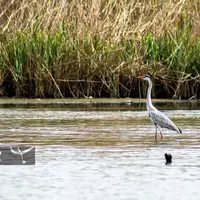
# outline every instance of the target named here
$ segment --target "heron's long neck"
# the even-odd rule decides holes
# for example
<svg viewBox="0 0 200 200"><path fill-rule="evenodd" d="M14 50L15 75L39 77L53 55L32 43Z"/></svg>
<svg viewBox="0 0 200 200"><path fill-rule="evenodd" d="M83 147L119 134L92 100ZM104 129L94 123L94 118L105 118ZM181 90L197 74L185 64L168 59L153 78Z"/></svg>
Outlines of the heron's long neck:
<svg viewBox="0 0 200 200"><path fill-rule="evenodd" d="M150 109L148 108L153 107L151 99L151 96L152 84L151 80L149 80L148 83L147 98L147 109Z"/></svg>

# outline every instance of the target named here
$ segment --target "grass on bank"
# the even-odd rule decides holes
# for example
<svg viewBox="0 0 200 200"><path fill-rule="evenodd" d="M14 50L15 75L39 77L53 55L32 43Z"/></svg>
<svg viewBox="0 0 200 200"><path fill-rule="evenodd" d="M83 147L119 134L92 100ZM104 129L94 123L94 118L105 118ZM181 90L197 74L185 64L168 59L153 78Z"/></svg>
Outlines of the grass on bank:
<svg viewBox="0 0 200 200"><path fill-rule="evenodd" d="M30 97L86 97L90 96L97 97L133 97L144 96L145 87L141 87L135 79L135 75L149 72L154 75L156 84L154 89L155 97L198 98L199 94L199 60L200 44L198 34L198 10L200 6L198 2L180 0L176 1L128 1L113 1L109 0L101 1L88 0L84 1L49 1L45 0L23 1L12 0L2 3L0 18L1 23L0 48L0 74L1 94L5 96Z"/></svg>

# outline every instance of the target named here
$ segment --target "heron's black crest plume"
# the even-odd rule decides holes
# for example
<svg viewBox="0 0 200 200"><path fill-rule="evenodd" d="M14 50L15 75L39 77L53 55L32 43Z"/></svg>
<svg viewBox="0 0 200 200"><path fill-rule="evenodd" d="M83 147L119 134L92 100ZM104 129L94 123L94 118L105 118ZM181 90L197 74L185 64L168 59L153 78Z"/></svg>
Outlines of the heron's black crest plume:
<svg viewBox="0 0 200 200"><path fill-rule="evenodd" d="M146 74L145 76L144 74L144 77L151 78L150 75Z"/></svg>

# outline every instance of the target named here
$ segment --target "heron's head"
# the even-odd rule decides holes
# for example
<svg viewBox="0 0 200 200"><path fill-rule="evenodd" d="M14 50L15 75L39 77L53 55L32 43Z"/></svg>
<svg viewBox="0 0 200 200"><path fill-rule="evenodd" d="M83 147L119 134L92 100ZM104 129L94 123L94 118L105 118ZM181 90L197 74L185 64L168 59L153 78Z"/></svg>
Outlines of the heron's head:
<svg viewBox="0 0 200 200"><path fill-rule="evenodd" d="M150 80L150 76L148 75L144 75L140 76L137 76L138 79L140 79L148 81Z"/></svg>

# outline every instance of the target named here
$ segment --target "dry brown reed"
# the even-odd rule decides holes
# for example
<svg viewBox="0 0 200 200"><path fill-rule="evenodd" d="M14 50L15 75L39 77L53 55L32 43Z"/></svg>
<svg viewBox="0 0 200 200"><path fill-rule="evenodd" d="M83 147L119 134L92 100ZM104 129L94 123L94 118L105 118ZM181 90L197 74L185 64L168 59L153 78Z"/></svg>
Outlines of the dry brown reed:
<svg viewBox="0 0 200 200"><path fill-rule="evenodd" d="M171 32L177 28L176 23L180 26L184 26L184 20L188 17L193 20L194 30L199 28L199 9L200 5L199 1L185 0L137 0L133 1L129 0L104 0L100 1L96 0L27 0L2 0L0 3L1 10L0 19L1 29L7 33L15 33L16 31L33 30L37 24L37 29L45 29L54 32L56 32L62 21L71 34L75 34L78 38L86 36L83 34L95 35L97 34L110 40L121 41L121 38L141 39L145 34L152 33L155 37L159 37L167 32ZM196 31L197 34L200 31Z"/></svg>
<svg viewBox="0 0 200 200"><path fill-rule="evenodd" d="M1 72L2 95L37 97L86 97L90 96L103 97L124 97L128 96L135 97L139 96L137 83L133 77L137 74L150 72L158 80L157 89L161 84L162 91L158 93L158 97L190 98L198 96L199 86L198 78L199 68L196 60L187 58L187 52L190 52L190 56L197 55L200 48L195 46L200 32L200 2L191 0L100 0L0 0L0 57ZM186 49L186 53L180 56L181 49Z"/></svg>

